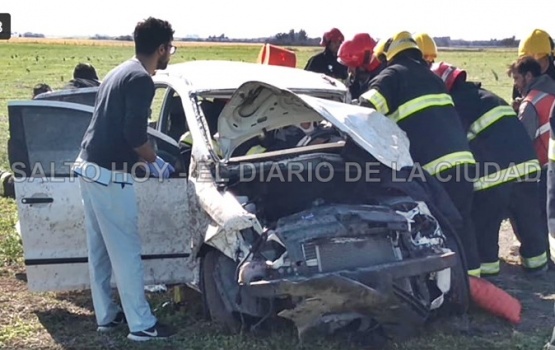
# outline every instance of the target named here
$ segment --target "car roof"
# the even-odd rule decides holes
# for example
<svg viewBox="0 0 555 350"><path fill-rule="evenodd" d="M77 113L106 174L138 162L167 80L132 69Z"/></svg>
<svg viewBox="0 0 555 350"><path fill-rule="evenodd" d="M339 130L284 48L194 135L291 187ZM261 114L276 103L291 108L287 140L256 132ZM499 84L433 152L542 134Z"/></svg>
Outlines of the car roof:
<svg viewBox="0 0 555 350"><path fill-rule="evenodd" d="M165 74L172 76L183 77L192 90L196 91L217 90L234 90L247 81L261 81L272 85L294 90L319 90L340 93L344 93L348 90L342 82L326 75L303 70L304 69L237 61L209 60L201 60L172 64L162 71L157 71L156 75Z"/></svg>

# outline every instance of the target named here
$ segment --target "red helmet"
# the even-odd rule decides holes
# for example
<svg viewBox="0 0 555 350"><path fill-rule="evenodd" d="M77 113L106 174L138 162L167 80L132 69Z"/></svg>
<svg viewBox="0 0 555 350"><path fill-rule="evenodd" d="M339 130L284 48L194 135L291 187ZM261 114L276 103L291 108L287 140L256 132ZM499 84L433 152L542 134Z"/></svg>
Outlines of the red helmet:
<svg viewBox="0 0 555 350"><path fill-rule="evenodd" d="M362 68L368 71L372 71L380 66L380 63L373 54L373 50L376 45L376 41L367 33L359 33L354 36L352 40L343 42L338 51L338 61L342 64L350 68Z"/></svg>
<svg viewBox="0 0 555 350"><path fill-rule="evenodd" d="M324 34L321 41L320 45L323 46L327 46L328 43L332 41L336 41L343 42L344 40L344 36L340 30L336 28L332 28L331 30L325 33Z"/></svg>
<svg viewBox="0 0 555 350"><path fill-rule="evenodd" d="M460 78L461 79L466 80L467 74L465 70L456 67L448 63L442 62L432 64L430 69L438 76L444 81L447 87L448 91L452 91L451 90L456 80Z"/></svg>

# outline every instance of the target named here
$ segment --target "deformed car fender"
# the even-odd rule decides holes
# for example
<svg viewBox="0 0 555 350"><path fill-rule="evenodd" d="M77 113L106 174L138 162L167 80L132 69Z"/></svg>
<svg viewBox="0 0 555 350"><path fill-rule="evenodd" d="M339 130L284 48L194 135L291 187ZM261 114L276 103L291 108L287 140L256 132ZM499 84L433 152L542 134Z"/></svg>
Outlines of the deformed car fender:
<svg viewBox="0 0 555 350"><path fill-rule="evenodd" d="M256 216L246 211L232 194L228 192L219 192L214 178L209 172L205 172L201 177L193 177L190 179L191 187L194 189L196 200L200 209L206 213L210 218L212 222L205 228L203 243L210 245L235 261L241 256L246 256L249 252L249 246L244 240L240 232L245 229L251 228L256 232L261 234L263 230Z"/></svg>

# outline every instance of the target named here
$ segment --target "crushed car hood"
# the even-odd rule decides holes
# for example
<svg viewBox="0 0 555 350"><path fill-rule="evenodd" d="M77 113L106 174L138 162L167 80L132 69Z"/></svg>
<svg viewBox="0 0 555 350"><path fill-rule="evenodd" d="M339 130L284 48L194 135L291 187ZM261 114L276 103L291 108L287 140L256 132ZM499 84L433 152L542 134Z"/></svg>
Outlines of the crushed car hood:
<svg viewBox="0 0 555 350"><path fill-rule="evenodd" d="M373 109L314 97L303 94L296 94L287 89L257 81L250 81L245 83L237 89L222 111L218 121L218 141L225 160L228 160L234 150L244 142L268 131L305 122L326 120L332 124L338 129L349 136L360 146L385 165L398 170L405 166L413 166L413 161L409 152L409 141L405 133L391 120Z"/></svg>

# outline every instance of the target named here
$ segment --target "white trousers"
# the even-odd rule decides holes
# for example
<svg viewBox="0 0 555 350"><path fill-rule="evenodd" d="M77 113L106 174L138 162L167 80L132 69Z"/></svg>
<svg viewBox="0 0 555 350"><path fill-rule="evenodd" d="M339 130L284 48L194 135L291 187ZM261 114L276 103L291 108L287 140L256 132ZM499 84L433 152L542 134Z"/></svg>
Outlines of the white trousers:
<svg viewBox="0 0 555 350"><path fill-rule="evenodd" d="M141 331L152 327L157 321L152 313L144 291L144 271L141 255L142 248L138 231L138 207L134 188L132 184L111 183L104 185L79 176L79 183L85 211L85 220L87 236L89 269L93 304L98 325L102 325L110 323L121 309L113 300L110 282L113 272L130 332Z"/></svg>

